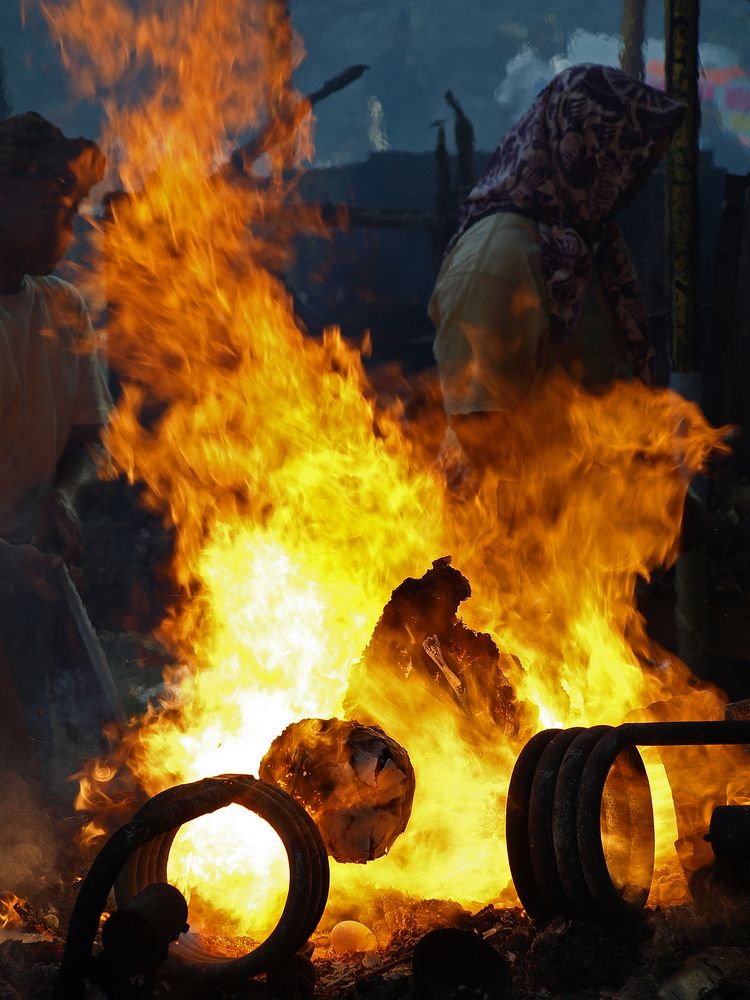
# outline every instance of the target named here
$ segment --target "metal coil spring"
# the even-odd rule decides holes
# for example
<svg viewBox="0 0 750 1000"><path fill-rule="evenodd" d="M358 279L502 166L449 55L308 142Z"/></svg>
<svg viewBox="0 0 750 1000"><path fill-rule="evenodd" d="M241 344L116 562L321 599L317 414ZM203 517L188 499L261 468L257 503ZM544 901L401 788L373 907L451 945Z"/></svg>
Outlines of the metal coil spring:
<svg viewBox="0 0 750 1000"><path fill-rule="evenodd" d="M750 722L666 722L542 731L532 738L518 757L510 782L506 818L506 837L511 872L518 896L531 917L543 918L558 914L610 921L631 918L643 908L649 895L654 865L654 820L648 777L637 746L681 746L750 744Z"/></svg>
<svg viewBox="0 0 750 1000"><path fill-rule="evenodd" d="M86 979L100 918L113 885L120 908L150 884L167 881L168 852L181 825L236 802L262 817L276 831L287 852L290 875L289 895L278 923L267 939L245 956L229 960L213 954L186 938L171 947L168 963L171 970L184 973L195 984L230 986L267 971L302 948L317 926L325 906L329 888L329 866L325 847L316 825L300 804L285 792L247 775L225 775L175 787L155 796L140 809L131 822L115 833L100 851L80 889L71 918L55 995L58 1000L83 1000Z"/></svg>

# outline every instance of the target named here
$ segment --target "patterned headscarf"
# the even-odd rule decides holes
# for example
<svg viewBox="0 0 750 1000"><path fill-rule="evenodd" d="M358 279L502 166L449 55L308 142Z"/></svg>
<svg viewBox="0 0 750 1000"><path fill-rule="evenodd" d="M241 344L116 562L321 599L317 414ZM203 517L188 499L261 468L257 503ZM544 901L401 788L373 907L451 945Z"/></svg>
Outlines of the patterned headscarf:
<svg viewBox="0 0 750 1000"><path fill-rule="evenodd" d="M104 155L95 143L84 138L68 138L55 126L35 112L28 112L0 120L0 183L19 178L34 177L51 181L84 196L92 186L100 181L104 173L105 161Z"/></svg>
<svg viewBox="0 0 750 1000"><path fill-rule="evenodd" d="M451 245L475 222L498 211L514 212L537 220L542 249L542 264L552 337L559 342L573 335L595 264L598 269L617 324L633 360L635 374L649 382L651 350L647 334L647 310L624 240L613 217L659 162L683 116L683 105L613 67L585 64L565 69L542 91L525 115L504 137L481 180L468 196L461 225Z"/></svg>

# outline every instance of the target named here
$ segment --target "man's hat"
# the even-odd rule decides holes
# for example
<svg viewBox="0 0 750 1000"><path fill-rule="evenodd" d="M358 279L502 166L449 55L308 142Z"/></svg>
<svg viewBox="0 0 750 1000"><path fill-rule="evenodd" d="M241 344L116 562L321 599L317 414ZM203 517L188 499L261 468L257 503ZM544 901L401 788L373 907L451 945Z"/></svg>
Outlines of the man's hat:
<svg viewBox="0 0 750 1000"><path fill-rule="evenodd" d="M0 184L8 180L31 177L52 181L83 195L103 177L106 161L103 153L96 143L83 137L68 138L56 127L36 112L28 112L0 120Z"/></svg>

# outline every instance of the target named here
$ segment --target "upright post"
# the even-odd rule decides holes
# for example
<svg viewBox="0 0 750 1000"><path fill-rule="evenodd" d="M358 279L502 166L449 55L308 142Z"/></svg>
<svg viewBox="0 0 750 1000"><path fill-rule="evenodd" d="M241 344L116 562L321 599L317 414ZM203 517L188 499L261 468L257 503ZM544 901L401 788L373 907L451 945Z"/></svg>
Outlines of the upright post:
<svg viewBox="0 0 750 1000"><path fill-rule="evenodd" d="M671 323L672 389L699 405L702 401L702 382L700 370L699 239L699 146L700 112L698 77L699 0L665 0L665 79L668 93L686 106L686 114L670 146L667 163L666 202L668 297ZM699 543L678 558L675 576L676 601L675 614L678 654L700 677L706 674L709 659L707 597L707 557L705 543ZM687 503L702 506L706 487L699 486L688 495Z"/></svg>
<svg viewBox="0 0 750 1000"><path fill-rule="evenodd" d="M700 110L698 87L698 44L699 0L666 0L666 43L665 76L668 93L686 106L687 112L670 146L667 164L667 238L672 338L672 359L675 373L696 375L699 369L698 270L699 226L698 195Z"/></svg>
<svg viewBox="0 0 750 1000"><path fill-rule="evenodd" d="M645 62L644 55L645 33L645 17L647 0L624 0L623 7L623 15L621 31L623 42L620 58L620 65L623 70L642 82L645 78Z"/></svg>
<svg viewBox="0 0 750 1000"><path fill-rule="evenodd" d="M0 120L9 117L12 113L12 107L7 80L7 76L4 57L4 51L0 47Z"/></svg>

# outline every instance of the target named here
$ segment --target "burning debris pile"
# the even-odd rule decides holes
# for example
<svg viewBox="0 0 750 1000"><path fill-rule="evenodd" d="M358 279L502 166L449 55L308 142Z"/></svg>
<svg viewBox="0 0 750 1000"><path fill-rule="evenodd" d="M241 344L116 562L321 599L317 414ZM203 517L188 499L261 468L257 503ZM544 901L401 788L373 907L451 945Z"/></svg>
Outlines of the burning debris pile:
<svg viewBox="0 0 750 1000"><path fill-rule="evenodd" d="M449 694L459 708L475 724L482 718L498 727L498 738L518 738L521 713L513 689L503 668L517 670L520 665L517 659L501 653L490 634L473 631L457 617L458 606L472 595L468 580L452 566L450 556L434 561L431 569L418 579L408 578L391 595L358 667L352 675L346 704L348 713L358 717L367 708L358 701L370 683L377 685L382 670L392 672L407 682L412 672L430 679L440 690ZM373 675L366 679L362 673Z"/></svg>
<svg viewBox="0 0 750 1000"><path fill-rule="evenodd" d="M517 738L522 714L502 665L511 662L517 669L519 661L501 655L491 635L470 630L456 615L460 604L472 595L469 581L443 557L419 579L408 578L394 590L350 681L344 710L351 719L368 718L368 700L360 700L370 685L392 687L394 682L402 687L402 696L415 712L425 689L407 685L412 670L453 701L471 726L484 719L497 728L497 739ZM415 775L406 750L375 724L367 726L355 721L306 719L288 726L274 742L260 764L260 778L280 786L305 806L320 828L331 857L340 862L366 862L384 856L408 824L415 790Z"/></svg>

